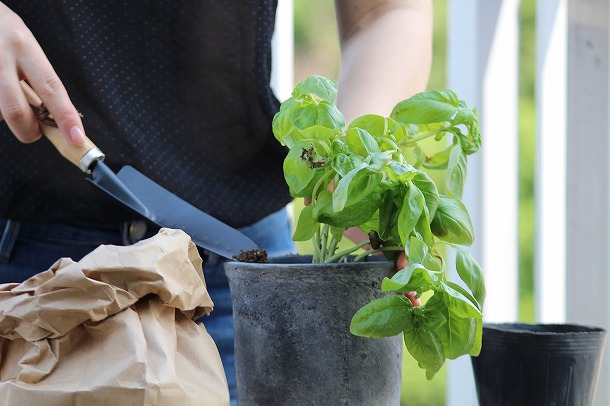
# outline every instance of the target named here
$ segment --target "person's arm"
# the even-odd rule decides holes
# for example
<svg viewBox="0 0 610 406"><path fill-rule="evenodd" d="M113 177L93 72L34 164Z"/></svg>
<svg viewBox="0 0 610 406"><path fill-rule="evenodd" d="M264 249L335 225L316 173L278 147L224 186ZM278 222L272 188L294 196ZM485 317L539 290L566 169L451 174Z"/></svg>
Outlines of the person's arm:
<svg viewBox="0 0 610 406"><path fill-rule="evenodd" d="M398 102L426 89L429 76L432 54L432 37L433 23L432 0L335 0L342 57L339 78L339 91L337 105L345 115L347 124L360 115L372 113L387 116Z"/></svg>
<svg viewBox="0 0 610 406"><path fill-rule="evenodd" d="M41 136L41 132L31 108L28 103L20 85L21 80L26 79L39 96L52 115L63 135L74 145L81 146L84 142L84 131L79 114L69 98L66 90L37 41L19 16L2 3L0 3L0 121L4 120L14 134L21 142L28 143L38 140Z"/></svg>
<svg viewBox="0 0 610 406"><path fill-rule="evenodd" d="M339 90L337 104L345 116L347 123L364 114L376 114L388 116L397 103L419 92L426 90L432 58L432 39L433 23L432 0L335 0L342 57L339 78ZM368 237L356 227L347 230L345 236L356 242L361 242ZM405 294L415 307L421 304L414 291ZM397 270L405 268L408 264L403 252L397 262Z"/></svg>

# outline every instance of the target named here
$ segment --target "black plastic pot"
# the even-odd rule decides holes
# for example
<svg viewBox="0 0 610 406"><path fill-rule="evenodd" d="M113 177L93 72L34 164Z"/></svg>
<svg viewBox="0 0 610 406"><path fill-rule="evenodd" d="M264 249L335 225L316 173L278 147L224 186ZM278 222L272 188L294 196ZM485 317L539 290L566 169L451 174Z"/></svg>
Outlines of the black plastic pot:
<svg viewBox="0 0 610 406"><path fill-rule="evenodd" d="M606 340L606 331L600 327L566 324L553 325L539 324L504 323L506 324L485 324L483 330L482 353L477 357L471 357L480 406L534 405L539 406L549 405L558 406L583 406L592 404Z"/></svg>
<svg viewBox="0 0 610 406"><path fill-rule="evenodd" d="M400 405L402 342L402 336L380 339L370 339L353 336L349 330L351 318L359 308L380 294L380 284L384 276L391 276L396 266L389 261L339 264L311 264L311 257L287 257L279 261L289 264L257 264L230 262L226 264L234 310L235 356L238 402L239 406L256 405L272 406L327 405Z"/></svg>

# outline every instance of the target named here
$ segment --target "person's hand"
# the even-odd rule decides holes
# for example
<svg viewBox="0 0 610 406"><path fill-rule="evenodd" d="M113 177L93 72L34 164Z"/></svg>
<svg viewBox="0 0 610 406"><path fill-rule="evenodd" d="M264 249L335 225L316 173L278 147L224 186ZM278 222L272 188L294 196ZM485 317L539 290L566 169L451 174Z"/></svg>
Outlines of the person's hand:
<svg viewBox="0 0 610 406"><path fill-rule="evenodd" d="M69 98L66 90L31 31L27 28L22 19L2 3L0 3L0 121L4 120L17 139L24 143L31 143L41 138L41 131L35 116L21 88L20 81L26 79L39 96L57 124L62 134L72 145L81 146L84 142L84 131L79 114Z"/></svg>
<svg viewBox="0 0 610 406"><path fill-rule="evenodd" d="M368 237L364 232L357 227L352 227L345 231L344 235L348 238L355 243L359 243L367 239ZM396 264L396 270L399 271L407 267L408 263L404 251L399 254ZM421 305L421 301L417 296L417 292L409 292L404 295L412 302L413 307L417 307Z"/></svg>
<svg viewBox="0 0 610 406"><path fill-rule="evenodd" d="M344 235L348 238L353 242L357 244L367 239L368 237L364 232L357 227L351 227L344 232ZM399 271L407 267L408 263L405 253L402 251L397 260L396 265L396 270ZM406 292L405 295L411 302L413 307L417 307L421 305L421 300L417 296L417 292ZM311 204L311 198L304 198L304 206ZM364 249L368 249L369 247L365 246Z"/></svg>
<svg viewBox="0 0 610 406"><path fill-rule="evenodd" d="M417 307L421 305L421 301L417 296L417 292L411 291L413 292L409 292L405 293L405 295L411 302L413 306L413 307ZM407 267L408 263L406 256L404 252L402 252L397 260L396 266L397 270L401 270Z"/></svg>

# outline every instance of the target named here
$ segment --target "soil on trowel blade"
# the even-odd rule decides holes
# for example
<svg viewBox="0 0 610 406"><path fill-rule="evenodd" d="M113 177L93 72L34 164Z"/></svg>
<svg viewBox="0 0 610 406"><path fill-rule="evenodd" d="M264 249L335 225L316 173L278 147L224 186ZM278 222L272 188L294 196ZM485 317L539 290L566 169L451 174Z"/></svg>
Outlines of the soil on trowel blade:
<svg viewBox="0 0 610 406"><path fill-rule="evenodd" d="M239 251L241 252L237 255L233 257L239 262L260 263L268 263L267 254L265 250L259 248L255 248L255 249L247 251Z"/></svg>

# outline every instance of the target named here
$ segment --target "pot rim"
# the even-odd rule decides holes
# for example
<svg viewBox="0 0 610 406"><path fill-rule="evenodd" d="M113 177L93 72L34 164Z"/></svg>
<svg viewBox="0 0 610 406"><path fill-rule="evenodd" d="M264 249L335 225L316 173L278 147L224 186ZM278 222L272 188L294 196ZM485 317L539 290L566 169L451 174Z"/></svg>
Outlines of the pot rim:
<svg viewBox="0 0 610 406"><path fill-rule="evenodd" d="M606 329L599 326L575 323L518 323L520 322L511 323L505 322L507 323L483 323L483 330L498 332L515 333L537 335L544 335L548 336L572 334L606 334Z"/></svg>

